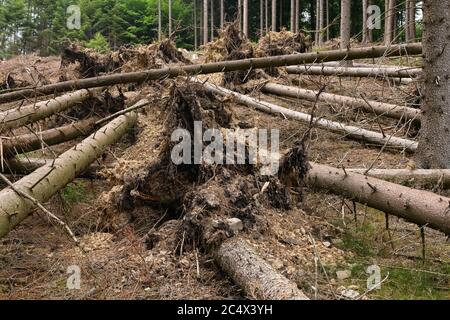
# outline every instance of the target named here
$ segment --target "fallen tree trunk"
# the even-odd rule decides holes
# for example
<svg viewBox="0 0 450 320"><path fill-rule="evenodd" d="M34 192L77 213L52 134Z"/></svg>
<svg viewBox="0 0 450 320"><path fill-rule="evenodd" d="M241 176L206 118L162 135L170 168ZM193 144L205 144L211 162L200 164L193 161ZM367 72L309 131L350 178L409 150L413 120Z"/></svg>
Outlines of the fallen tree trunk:
<svg viewBox="0 0 450 320"><path fill-rule="evenodd" d="M0 112L0 132L15 128L44 119L54 114L68 109L78 103L88 99L91 95L91 92L87 90L80 90L54 99L24 106L2 112Z"/></svg>
<svg viewBox="0 0 450 320"><path fill-rule="evenodd" d="M4 169L1 173L8 174L12 174L18 176L25 176L30 174L41 167L52 163L55 161L52 159L36 158L27 158L23 159L15 157L5 160ZM86 170L77 176L77 178L88 179L102 179L102 177L99 173L102 169L109 168L113 168L115 164L109 165L102 165L93 163Z"/></svg>
<svg viewBox="0 0 450 320"><path fill-rule="evenodd" d="M421 67L415 67L403 66L393 65L377 64L359 63L353 62L353 66L351 67L359 68L357 67L366 68L377 68L392 69L403 70L409 68L414 68L421 69ZM308 64L311 66L322 66L320 65L335 67L340 67L342 63L338 62L334 62L333 61L329 62L312 64Z"/></svg>
<svg viewBox="0 0 450 320"><path fill-rule="evenodd" d="M384 136L383 134L353 126L349 126L338 122L318 118L312 119L311 115L295 111L273 104L240 94L230 90L207 83L204 83L205 89L213 93L225 96L231 96L238 102L265 112L282 115L286 117L298 120L307 124L313 122L316 127L336 133L345 135L346 138L348 138L359 141L368 142L389 147L400 148L412 153L417 149L417 143L411 140L389 136Z"/></svg>
<svg viewBox="0 0 450 320"><path fill-rule="evenodd" d="M75 147L58 157L55 161L40 168L14 184L15 189L31 196L40 202L46 202L56 193L62 188L75 179L77 175L83 172L95 160L102 155L107 146L117 141L132 126L136 123L137 117L136 113L130 113L114 120L83 141ZM33 202L20 196L10 188L0 191L0 238L6 235L16 226L28 216L35 206Z"/></svg>
<svg viewBox="0 0 450 320"><path fill-rule="evenodd" d="M343 105L354 108L360 108L367 112L385 116L396 119L406 119L416 121L420 121L421 111L417 109L391 104L374 101L360 98L356 98L323 92L318 96L319 93L315 91L300 88L281 85L272 83L267 83L262 89L263 92L273 94L315 102L316 100L327 103L334 104Z"/></svg>
<svg viewBox="0 0 450 320"><path fill-rule="evenodd" d="M398 45L389 47L383 46L353 49L347 50L340 50L312 53L307 53L260 58L238 60L196 65L190 65L179 67L171 67L138 72L108 75L100 77L83 79L63 82L39 87L37 88L21 90L0 95L0 103L8 102L29 97L65 92L70 90L85 89L120 84L135 83L139 83L151 80L158 80L180 76L216 73L253 69L261 69L311 63L344 60L351 60L363 58L374 58L384 56L389 57L407 55L416 55L422 53L422 46L419 42L414 44Z"/></svg>
<svg viewBox="0 0 450 320"><path fill-rule="evenodd" d="M0 140L2 151L2 158L9 158L19 154L30 152L41 149L45 146L50 146L73 140L81 136L86 136L94 130L96 122L96 118L92 118L81 121L64 126L40 132L21 135L10 138L0 138Z"/></svg>
<svg viewBox="0 0 450 320"><path fill-rule="evenodd" d="M418 169L414 170L406 169L371 169L367 174L369 176L388 181L409 186L429 186L431 187L440 186L444 188L450 188L450 170L446 169ZM366 173L367 169L348 169L347 167L346 171L361 174L366 174Z"/></svg>
<svg viewBox="0 0 450 320"><path fill-rule="evenodd" d="M244 290L249 297L261 300L309 300L307 296L299 289L295 283L289 280L278 272L264 260L256 254L252 248L243 240L235 238L224 242L215 253L215 258L219 265L233 280L238 285Z"/></svg>
<svg viewBox="0 0 450 320"><path fill-rule="evenodd" d="M422 73L422 69L414 68L406 68L402 69L398 68L355 67L343 67L321 66L293 66L285 68L289 74L315 75L330 76L357 77L371 77L394 78L414 78L420 76Z"/></svg>
<svg viewBox="0 0 450 320"><path fill-rule="evenodd" d="M389 182L355 173L350 172L345 169L339 169L323 165L312 163L307 180L310 186L322 190L327 190L337 195L343 196L368 206L399 217L422 226L426 226L443 232L448 235L450 234L450 199L430 192L410 188Z"/></svg>

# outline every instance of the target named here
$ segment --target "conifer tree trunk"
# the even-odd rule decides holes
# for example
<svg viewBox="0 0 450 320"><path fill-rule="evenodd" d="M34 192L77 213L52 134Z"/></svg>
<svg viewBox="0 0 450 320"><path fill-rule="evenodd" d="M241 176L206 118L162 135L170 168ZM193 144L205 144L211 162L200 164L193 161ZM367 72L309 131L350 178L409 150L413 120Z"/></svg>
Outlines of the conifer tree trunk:
<svg viewBox="0 0 450 320"><path fill-rule="evenodd" d="M350 45L350 41L351 19L351 1L349 0L342 0L341 3L341 46L340 44L341 49L349 49Z"/></svg>
<svg viewBox="0 0 450 320"><path fill-rule="evenodd" d="M424 1L424 26L423 43L424 93L422 127L417 156L419 166L426 169L431 168L435 169L440 168L450 169L450 53L450 47L448 44L450 37L450 0L441 0L437 1Z"/></svg>

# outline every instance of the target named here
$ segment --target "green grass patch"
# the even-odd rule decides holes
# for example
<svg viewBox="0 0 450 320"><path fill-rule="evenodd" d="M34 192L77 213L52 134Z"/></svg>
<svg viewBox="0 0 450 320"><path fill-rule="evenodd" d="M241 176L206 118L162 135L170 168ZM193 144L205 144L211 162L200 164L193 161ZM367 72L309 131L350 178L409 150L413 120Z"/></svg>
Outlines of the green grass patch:
<svg viewBox="0 0 450 320"><path fill-rule="evenodd" d="M68 202L70 204L75 204L83 202L87 200L87 193L85 183L81 181L77 181L77 182L67 185L63 191L63 196L64 200Z"/></svg>

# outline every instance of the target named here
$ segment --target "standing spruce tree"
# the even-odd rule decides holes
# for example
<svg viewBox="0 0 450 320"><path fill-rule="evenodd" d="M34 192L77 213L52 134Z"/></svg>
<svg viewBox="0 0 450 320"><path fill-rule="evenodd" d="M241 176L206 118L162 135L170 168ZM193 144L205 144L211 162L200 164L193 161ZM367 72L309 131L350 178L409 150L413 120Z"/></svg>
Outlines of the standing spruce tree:
<svg viewBox="0 0 450 320"><path fill-rule="evenodd" d="M423 111L421 135L418 149L416 155L418 165L423 168L450 168L450 56L450 47L448 44L450 37L450 0L441 0L439 1L424 1L424 24L423 45L424 93Z"/></svg>

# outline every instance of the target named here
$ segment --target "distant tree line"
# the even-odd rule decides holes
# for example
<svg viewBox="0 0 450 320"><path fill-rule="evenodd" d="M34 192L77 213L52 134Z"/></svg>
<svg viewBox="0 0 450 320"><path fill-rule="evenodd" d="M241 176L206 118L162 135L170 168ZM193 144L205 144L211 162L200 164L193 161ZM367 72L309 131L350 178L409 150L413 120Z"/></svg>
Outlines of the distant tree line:
<svg viewBox="0 0 450 320"><path fill-rule="evenodd" d="M296 31L301 29L323 35L316 41L338 37L340 32L340 22L341 0L335 0L0 0L0 57L5 58L13 55L37 52L43 56L58 54L63 46L71 42L80 42L103 51L117 48L123 45L149 43L171 34L179 47L192 49L216 36L218 28L226 21L233 21L238 18L245 23L244 27L248 37L254 41L271 29L280 30L284 28ZM351 0L351 36L362 40L364 33L363 5L373 4L381 7L383 28L372 31L370 40L375 41L384 39L384 13L387 5L394 3L395 17L394 27L398 27L397 42L406 39L401 31L408 16L405 9L411 1L373 0L361 1ZM80 28L73 29L67 27L67 21L73 13L66 10L72 5L79 6L81 13Z"/></svg>

